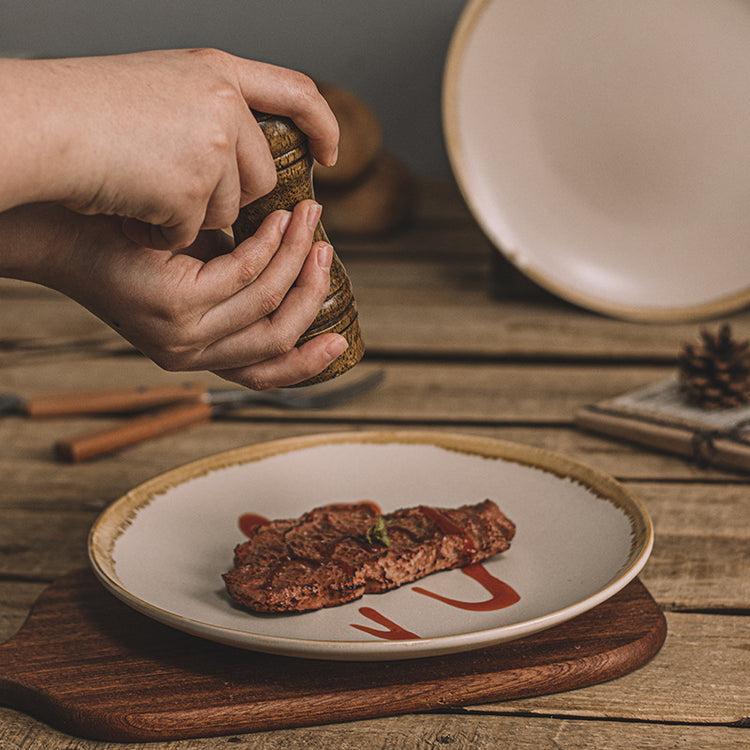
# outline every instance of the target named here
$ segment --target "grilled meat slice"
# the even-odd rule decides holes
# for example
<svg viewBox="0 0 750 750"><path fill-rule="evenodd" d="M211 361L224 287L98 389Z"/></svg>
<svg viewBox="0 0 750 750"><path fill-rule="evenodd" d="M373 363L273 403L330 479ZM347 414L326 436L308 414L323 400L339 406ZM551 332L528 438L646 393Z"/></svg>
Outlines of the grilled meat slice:
<svg viewBox="0 0 750 750"><path fill-rule="evenodd" d="M516 527L490 499L477 504L451 509L422 506L398 511L380 517L377 508L370 502L329 505L312 510L298 519L274 521L254 528L248 540L234 548L234 568L222 576L227 589L235 603L254 611L271 613L307 611L346 603L369 593L383 592L438 571L479 562L507 549Z"/></svg>

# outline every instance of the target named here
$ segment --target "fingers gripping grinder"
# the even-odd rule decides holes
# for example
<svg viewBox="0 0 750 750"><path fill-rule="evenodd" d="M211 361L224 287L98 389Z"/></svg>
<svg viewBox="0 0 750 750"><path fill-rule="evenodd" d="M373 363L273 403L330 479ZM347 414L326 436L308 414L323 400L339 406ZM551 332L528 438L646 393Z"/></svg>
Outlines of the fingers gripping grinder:
<svg viewBox="0 0 750 750"><path fill-rule="evenodd" d="M238 243L254 234L266 216L277 209L291 210L300 201L314 197L312 178L313 159L308 149L306 138L289 119L255 113L256 118L269 144L277 172L277 185L271 193L242 208L233 228L234 240ZM330 288L324 304L312 324L299 340L298 345L322 333L334 332L343 335L348 341L349 347L321 373L298 385L306 385L329 380L351 369L364 355L364 346L359 325L357 309L348 275L334 251L330 273ZM329 241L323 226L319 223L313 236L316 241Z"/></svg>

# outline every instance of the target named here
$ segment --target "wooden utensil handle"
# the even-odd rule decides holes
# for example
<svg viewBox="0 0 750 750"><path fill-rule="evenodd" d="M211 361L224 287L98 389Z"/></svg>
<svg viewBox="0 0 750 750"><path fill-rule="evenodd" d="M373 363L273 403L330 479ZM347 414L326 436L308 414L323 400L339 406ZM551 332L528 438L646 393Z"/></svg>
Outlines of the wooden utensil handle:
<svg viewBox="0 0 750 750"><path fill-rule="evenodd" d="M89 391L62 392L37 395L26 400L26 413L32 417L73 415L78 414L135 412L186 400L198 400L206 394L207 389L205 385L185 383L143 387L119 388Z"/></svg>
<svg viewBox="0 0 750 750"><path fill-rule="evenodd" d="M55 453L58 459L68 462L78 462L111 452L146 440L196 424L208 421L211 417L212 409L209 404L199 402L176 404L158 411L128 420L112 428L87 433L58 441L55 445Z"/></svg>

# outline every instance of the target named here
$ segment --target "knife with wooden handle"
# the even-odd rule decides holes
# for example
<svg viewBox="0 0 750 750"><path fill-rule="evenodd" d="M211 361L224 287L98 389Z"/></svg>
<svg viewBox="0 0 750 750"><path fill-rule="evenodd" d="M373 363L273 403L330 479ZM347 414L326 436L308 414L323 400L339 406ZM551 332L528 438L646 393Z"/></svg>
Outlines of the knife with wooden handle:
<svg viewBox="0 0 750 750"><path fill-rule="evenodd" d="M54 447L56 457L62 461L75 463L109 453L140 442L194 425L207 422L211 419L214 407L207 403L199 401L178 403L128 420L114 427L82 434L58 440Z"/></svg>

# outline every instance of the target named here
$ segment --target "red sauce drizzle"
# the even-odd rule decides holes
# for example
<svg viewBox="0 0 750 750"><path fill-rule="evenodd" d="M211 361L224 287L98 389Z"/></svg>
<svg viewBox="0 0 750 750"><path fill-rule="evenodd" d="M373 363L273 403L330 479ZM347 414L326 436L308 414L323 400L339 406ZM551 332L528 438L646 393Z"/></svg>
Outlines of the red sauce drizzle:
<svg viewBox="0 0 750 750"><path fill-rule="evenodd" d="M387 628L386 630L381 630L357 624L351 624L351 627L385 640L417 640L422 638L411 632L406 630L383 615L370 607L359 607L360 614Z"/></svg>
<svg viewBox="0 0 750 750"><path fill-rule="evenodd" d="M452 599L419 587L413 587L413 591L436 599L446 604L460 609L472 611L494 611L511 606L520 600L520 596L511 586L491 575L482 564L477 563L461 568L462 572L481 584L492 596L489 600L478 602L468 602Z"/></svg>
<svg viewBox="0 0 750 750"><path fill-rule="evenodd" d="M243 513L238 520L238 524L241 531L248 537L252 534L257 527L271 523L267 518L253 513Z"/></svg>
<svg viewBox="0 0 750 750"><path fill-rule="evenodd" d="M464 541L463 553L467 555L472 555L476 554L477 550L475 542L464 529L459 526L448 517L437 509L427 506L422 506L423 513L435 523L444 535L454 535L462 537Z"/></svg>

